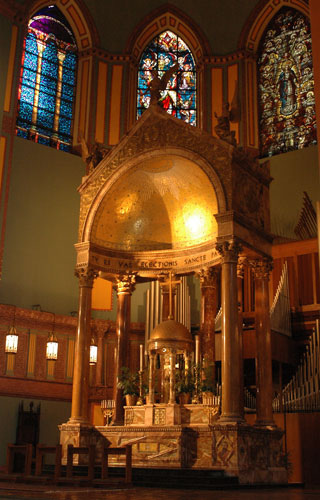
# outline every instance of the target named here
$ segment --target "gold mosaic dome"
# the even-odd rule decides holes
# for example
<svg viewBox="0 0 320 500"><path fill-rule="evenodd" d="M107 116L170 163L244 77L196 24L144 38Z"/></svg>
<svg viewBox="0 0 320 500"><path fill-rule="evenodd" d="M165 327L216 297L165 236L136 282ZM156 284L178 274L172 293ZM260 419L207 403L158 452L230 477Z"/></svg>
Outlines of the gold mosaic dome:
<svg viewBox="0 0 320 500"><path fill-rule="evenodd" d="M168 348L173 348L179 350L185 350L190 351L193 347L193 341L192 336L188 329L182 324L174 320L169 319L164 321L157 325L151 333L149 343L149 350L156 350Z"/></svg>
<svg viewBox="0 0 320 500"><path fill-rule="evenodd" d="M217 199L213 186L204 171L196 164L190 160L176 155L160 155L142 161L124 174L111 186L100 205L95 218L91 238L92 242L105 248L126 251L165 250L186 248L212 241L215 237L217 232L217 224L214 216L218 211Z"/></svg>

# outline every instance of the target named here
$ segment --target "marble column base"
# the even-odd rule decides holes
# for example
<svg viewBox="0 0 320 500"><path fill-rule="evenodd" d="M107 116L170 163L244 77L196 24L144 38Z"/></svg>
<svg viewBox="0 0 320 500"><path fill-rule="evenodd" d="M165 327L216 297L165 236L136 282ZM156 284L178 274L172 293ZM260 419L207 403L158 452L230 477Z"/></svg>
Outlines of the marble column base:
<svg viewBox="0 0 320 500"><path fill-rule="evenodd" d="M87 446L90 444L96 444L97 439L95 439L96 434L95 427L87 422L77 422L69 421L66 423L64 423L59 426L60 434L60 443L62 446L62 464L66 466L67 460L67 448L71 443L74 447ZM80 455L74 455L74 459L73 461L74 465L80 465L88 463L88 456L82 454Z"/></svg>

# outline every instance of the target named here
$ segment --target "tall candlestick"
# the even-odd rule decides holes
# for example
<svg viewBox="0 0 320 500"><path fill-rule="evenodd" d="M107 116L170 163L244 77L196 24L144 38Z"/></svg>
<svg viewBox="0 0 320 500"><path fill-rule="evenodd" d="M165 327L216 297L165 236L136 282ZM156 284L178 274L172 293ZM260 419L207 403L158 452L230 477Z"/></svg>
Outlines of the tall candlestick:
<svg viewBox="0 0 320 500"><path fill-rule="evenodd" d="M140 371L144 370L143 369L143 344L140 344Z"/></svg>

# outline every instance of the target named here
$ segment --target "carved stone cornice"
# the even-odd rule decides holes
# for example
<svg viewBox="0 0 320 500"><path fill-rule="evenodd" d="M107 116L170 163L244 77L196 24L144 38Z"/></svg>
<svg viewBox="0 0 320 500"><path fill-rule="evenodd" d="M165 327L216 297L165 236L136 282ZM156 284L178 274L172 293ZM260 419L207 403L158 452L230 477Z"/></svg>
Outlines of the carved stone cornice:
<svg viewBox="0 0 320 500"><path fill-rule="evenodd" d="M79 286L82 287L87 287L92 288L94 279L98 277L98 272L95 270L89 267L80 267L75 269L75 275L79 280Z"/></svg>
<svg viewBox="0 0 320 500"><path fill-rule="evenodd" d="M221 256L222 260L222 263L237 263L239 254L242 250L242 247L240 243L235 240L228 240L230 241L225 241L216 245L216 249Z"/></svg>
<svg viewBox="0 0 320 500"><path fill-rule="evenodd" d="M216 288L217 286L217 280L219 276L221 270L216 267L208 267L210 268L201 269L199 273L197 273L199 277L200 281L200 286L201 288L205 288L209 287Z"/></svg>
<svg viewBox="0 0 320 500"><path fill-rule="evenodd" d="M262 259L253 259L249 261L250 266L253 270L254 280L268 280L269 278L270 272L272 271L273 267L273 263L271 258L264 258Z"/></svg>
<svg viewBox="0 0 320 500"><path fill-rule="evenodd" d="M127 294L131 295L135 289L135 286L136 278L135 274L123 274L125 275L120 275L116 277L116 283L114 286L115 291L116 289L117 295L123 295Z"/></svg>

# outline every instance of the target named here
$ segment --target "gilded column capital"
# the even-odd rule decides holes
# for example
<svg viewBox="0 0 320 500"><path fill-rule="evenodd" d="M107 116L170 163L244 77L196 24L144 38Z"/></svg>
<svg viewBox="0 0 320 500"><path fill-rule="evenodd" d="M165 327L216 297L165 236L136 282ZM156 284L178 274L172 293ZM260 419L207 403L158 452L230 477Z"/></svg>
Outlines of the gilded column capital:
<svg viewBox="0 0 320 500"><path fill-rule="evenodd" d="M98 276L98 272L95 270L89 267L81 267L75 269L75 276L79 279L79 283L80 287L87 287L91 288L93 286L93 282Z"/></svg>
<svg viewBox="0 0 320 500"><path fill-rule="evenodd" d="M222 263L237 263L239 254L242 250L242 247L240 243L235 240L228 240L230 241L225 241L221 243L216 243L216 248L217 252L221 255L222 259Z"/></svg>
<svg viewBox="0 0 320 500"><path fill-rule="evenodd" d="M115 291L116 289L117 295L131 295L135 288L136 277L135 274L125 274L123 275L118 275L116 278L116 283L114 286Z"/></svg>
<svg viewBox="0 0 320 500"><path fill-rule="evenodd" d="M200 281L200 286L203 287L211 287L216 288L217 284L217 280L221 270L216 267L208 267L210 268L206 268L202 269L197 273L199 277Z"/></svg>
<svg viewBox="0 0 320 500"><path fill-rule="evenodd" d="M273 263L271 258L265 258L261 259L254 259L249 261L250 265L253 270L254 279L257 280L268 280L269 278L270 272L272 271L273 267Z"/></svg>

